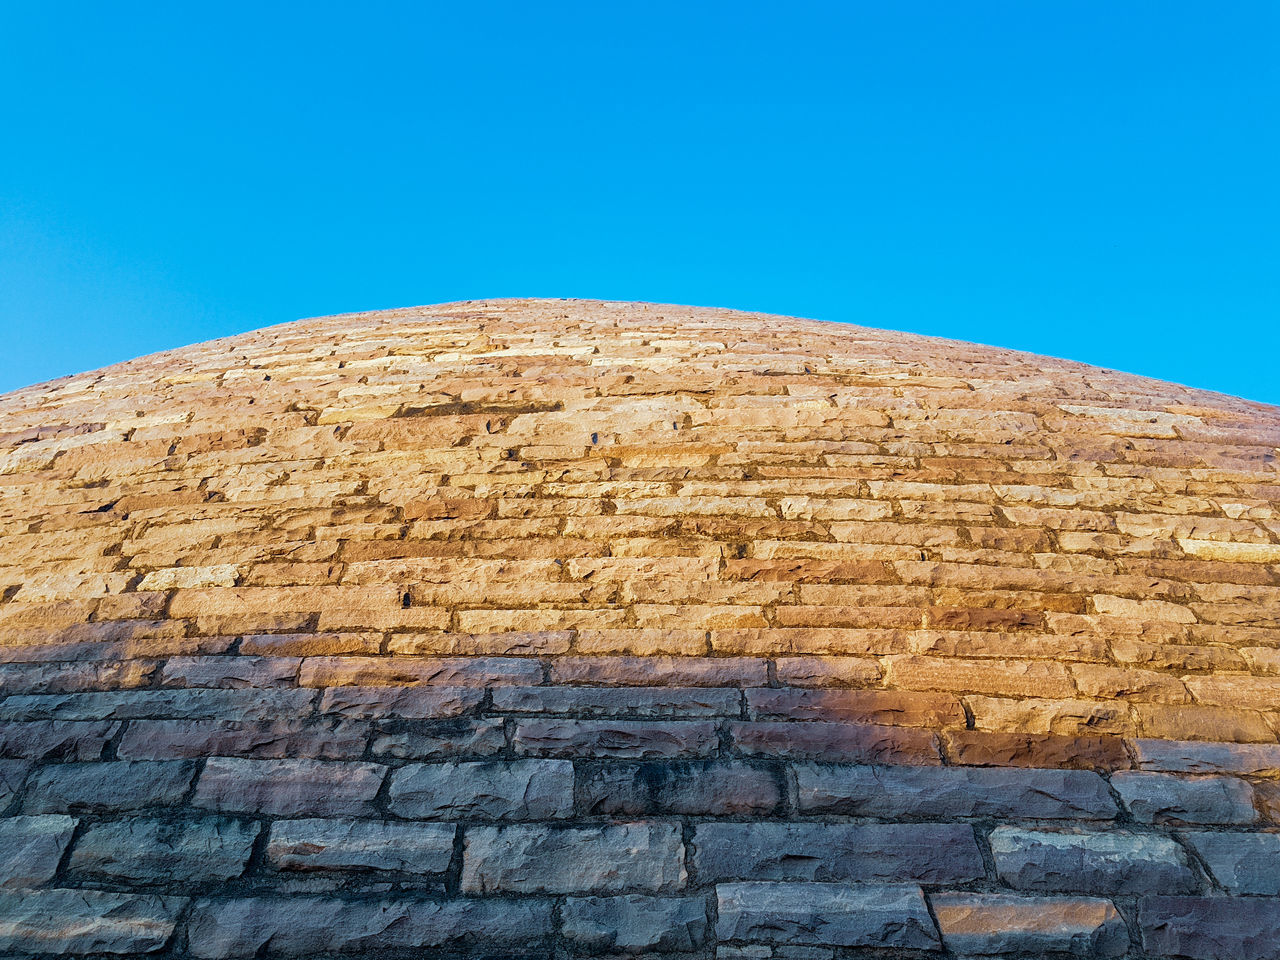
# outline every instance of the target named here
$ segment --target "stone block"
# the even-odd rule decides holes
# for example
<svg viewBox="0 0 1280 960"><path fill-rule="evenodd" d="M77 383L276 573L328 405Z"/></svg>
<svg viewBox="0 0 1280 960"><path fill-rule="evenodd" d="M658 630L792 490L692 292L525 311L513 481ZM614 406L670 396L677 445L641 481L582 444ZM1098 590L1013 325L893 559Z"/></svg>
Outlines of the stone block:
<svg viewBox="0 0 1280 960"><path fill-rule="evenodd" d="M928 730L883 725L816 722L797 723L781 722L734 722L729 725L730 734L737 751L746 756L829 762L922 765L941 765L941 757L936 734Z"/></svg>
<svg viewBox="0 0 1280 960"><path fill-rule="evenodd" d="M890 882L961 883L985 877L985 870L972 828L964 824L930 823L902 824L725 823L701 823L695 829L693 865L700 880L710 882L735 879L752 880Z"/></svg>
<svg viewBox="0 0 1280 960"><path fill-rule="evenodd" d="M1183 897L1149 896L1138 901L1138 924L1141 931L1143 950L1152 955L1207 960L1273 960L1280 956L1280 900L1228 897Z"/></svg>
<svg viewBox="0 0 1280 960"><path fill-rule="evenodd" d="M374 734L370 746L371 755L378 759L423 760L468 756L485 757L502 752L506 746L506 735L502 721L498 719L465 720L460 719L420 724L396 724L390 729L381 728Z"/></svg>
<svg viewBox="0 0 1280 960"><path fill-rule="evenodd" d="M1280 834L1271 833L1202 832L1196 831L1183 835L1205 863L1216 880L1229 892L1236 895L1280 896ZM1175 892L1160 887L1161 892Z"/></svg>
<svg viewBox="0 0 1280 960"><path fill-rule="evenodd" d="M77 821L71 817L58 815L41 816L19 816L0 819L0 888L25 888L42 886L53 879L65 848L70 840Z"/></svg>
<svg viewBox="0 0 1280 960"><path fill-rule="evenodd" d="M409 765L394 771L390 782L388 807L397 816L413 819L440 819L537 820L567 817L573 813L574 770L571 762L560 760L497 760L489 762L451 762Z"/></svg>
<svg viewBox="0 0 1280 960"><path fill-rule="evenodd" d="M746 694L750 717L764 719L811 720L939 728L964 726L965 716L959 699L949 694L920 693L896 690L842 689L765 689L747 689Z"/></svg>
<svg viewBox="0 0 1280 960"><path fill-rule="evenodd" d="M0 757L52 761L92 761L101 759L105 746L119 732L119 722L65 721L40 721L0 723Z"/></svg>
<svg viewBox="0 0 1280 960"><path fill-rule="evenodd" d="M161 685L167 687L194 688L246 688L261 689L296 686L300 660L293 657L251 656L216 656L212 657L173 657L166 661L160 673Z"/></svg>
<svg viewBox="0 0 1280 960"><path fill-rule="evenodd" d="M264 759L276 758L355 759L362 756L370 733L368 725L330 718L315 720L250 721L212 720L132 720L116 746L117 757L130 760L159 760L224 756Z"/></svg>
<svg viewBox="0 0 1280 960"><path fill-rule="evenodd" d="M189 901L178 897L142 895L85 890L55 889L0 893L0 950L27 955L35 944L41 954L90 954L137 955L161 950L174 932L178 916Z"/></svg>
<svg viewBox="0 0 1280 960"><path fill-rule="evenodd" d="M697 761L689 762L626 764L614 763L579 768L579 793L583 811L589 815L633 816L654 813L703 816L769 816L777 811L783 799L780 774L774 770L738 762Z"/></svg>
<svg viewBox="0 0 1280 960"><path fill-rule="evenodd" d="M493 709L500 712L569 715L580 717L658 717L690 718L740 715L742 692L737 688L609 687L500 687L493 690Z"/></svg>
<svg viewBox="0 0 1280 960"><path fill-rule="evenodd" d="M567 719L524 719L517 721L512 742L517 753L538 756L638 759L655 759L709 755L719 747L716 725L711 721L581 720Z"/></svg>
<svg viewBox="0 0 1280 960"><path fill-rule="evenodd" d="M1159 890L1169 893L1198 893L1199 881L1181 846L1168 837L1117 830L1092 833L1065 833L1000 826L991 833L989 839L998 874L1003 881L1016 889L1051 892L1075 892L1109 894L1138 894Z"/></svg>
<svg viewBox="0 0 1280 960"><path fill-rule="evenodd" d="M79 878L147 884L194 884L235 879L244 872L260 825L222 817L188 821L167 821L148 819L135 819L94 824L76 841L69 864L69 870Z"/></svg>
<svg viewBox="0 0 1280 960"><path fill-rule="evenodd" d="M439 687L462 686L481 687L500 684L535 685L542 682L542 668L539 660L531 658L441 658L401 656L377 657L311 657L303 660L299 676L299 684L304 687L369 686L407 686L426 685Z"/></svg>
<svg viewBox="0 0 1280 960"><path fill-rule="evenodd" d="M828 766L802 765L796 768L798 806L801 811L887 818L996 817L1052 819L1112 819L1117 809L1102 778L1092 771L965 767L914 767L851 765Z"/></svg>
<svg viewBox="0 0 1280 960"><path fill-rule="evenodd" d="M718 884L715 889L718 903L717 936L720 941L751 941L793 946L813 945L938 950L942 947L919 886L856 885L825 883L784 883L750 882Z"/></svg>
<svg viewBox="0 0 1280 960"><path fill-rule="evenodd" d="M372 870L419 874L438 874L447 870L452 856L456 827L449 824L409 824L375 820L323 819L276 820L271 826L266 854L268 863L275 869L289 871L347 871Z"/></svg>
<svg viewBox="0 0 1280 960"><path fill-rule="evenodd" d="M699 898L665 898L636 895L610 897L568 898L562 908L561 927L563 936L579 950L603 953L686 952L698 950L704 945L708 924L706 901Z"/></svg>
<svg viewBox="0 0 1280 960"><path fill-rule="evenodd" d="M342 953L373 955L376 950L401 951L417 948L500 948L534 945L551 934L551 902L461 899L441 901L415 900L346 900L334 898L292 896L198 900L188 923L189 951L200 960L271 957L304 957Z"/></svg>
<svg viewBox="0 0 1280 960"><path fill-rule="evenodd" d="M120 760L108 762L56 764L40 768L32 774L23 799L23 810L27 813L53 813L81 811L108 812L175 806L185 798L195 774L195 764L187 761L171 761L157 762Z"/></svg>
<svg viewBox="0 0 1280 960"><path fill-rule="evenodd" d="M1147 739L1133 740L1139 768L1152 771L1200 774L1217 773L1230 773L1274 778L1280 776L1280 743L1239 743L1200 741L1178 741Z"/></svg>
<svg viewBox="0 0 1280 960"><path fill-rule="evenodd" d="M686 881L685 858L679 827L675 824L639 822L560 828L540 825L466 828L461 886L465 893L607 893L632 889L668 893L680 889Z"/></svg>
<svg viewBox="0 0 1280 960"><path fill-rule="evenodd" d="M373 802L387 769L378 764L305 760L260 760L216 757L209 759L198 781L193 802L195 806L230 813L261 814L287 817L314 816L373 815Z"/></svg>
<svg viewBox="0 0 1280 960"><path fill-rule="evenodd" d="M1066 954L1091 957L1120 957L1128 953L1130 942L1125 922L1112 903L1104 899L1086 898L1038 898L986 893L931 894L930 900L945 947L957 954L968 956Z"/></svg>
<svg viewBox="0 0 1280 960"><path fill-rule="evenodd" d="M333 714L348 718L385 720L406 719L431 719L450 718L473 712L483 700L484 690L478 687L402 687L384 686L374 687L341 686L325 689L320 698L319 713Z"/></svg>
<svg viewBox="0 0 1280 960"><path fill-rule="evenodd" d="M1136 821L1144 823L1207 824L1242 824L1255 822L1258 816L1253 804L1253 790L1247 781L1227 776L1181 776L1170 774L1130 771L1113 774L1111 782Z"/></svg>
<svg viewBox="0 0 1280 960"><path fill-rule="evenodd" d="M1121 737L1105 736L1076 736L959 730L944 733L948 755L954 763L967 766L1025 767L1058 769L1089 769L1107 772L1130 768L1132 764Z"/></svg>
<svg viewBox="0 0 1280 960"><path fill-rule="evenodd" d="M312 690L290 690L149 689L135 691L13 696L0 702L0 720L116 720L158 718L182 719L274 720L289 717L302 717L310 712L318 694Z"/></svg>

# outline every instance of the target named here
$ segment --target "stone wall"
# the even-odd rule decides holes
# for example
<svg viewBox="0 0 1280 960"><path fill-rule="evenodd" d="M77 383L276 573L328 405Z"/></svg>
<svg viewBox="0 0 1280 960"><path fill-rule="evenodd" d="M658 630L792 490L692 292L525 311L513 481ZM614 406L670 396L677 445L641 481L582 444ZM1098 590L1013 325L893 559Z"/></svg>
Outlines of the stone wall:
<svg viewBox="0 0 1280 960"><path fill-rule="evenodd" d="M656 305L501 300L308 321L152 357L0 397L0 952L7 956L307 957L653 957L736 960L1069 955L1146 958L1280 958L1280 410L1056 360L855 327Z"/></svg>

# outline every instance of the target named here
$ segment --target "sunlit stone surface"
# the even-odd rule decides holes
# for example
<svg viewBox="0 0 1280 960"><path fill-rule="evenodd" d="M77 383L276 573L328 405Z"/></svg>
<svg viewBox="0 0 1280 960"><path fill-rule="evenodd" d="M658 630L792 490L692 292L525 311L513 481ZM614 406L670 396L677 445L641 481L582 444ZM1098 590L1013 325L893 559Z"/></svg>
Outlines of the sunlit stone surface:
<svg viewBox="0 0 1280 960"><path fill-rule="evenodd" d="M582 958L625 955L710 960L1069 956L1262 960L1280 957L1280 409L1056 360L860 327L663 305L497 300L319 319L178 350L0 396L0 950L7 956Z"/></svg>

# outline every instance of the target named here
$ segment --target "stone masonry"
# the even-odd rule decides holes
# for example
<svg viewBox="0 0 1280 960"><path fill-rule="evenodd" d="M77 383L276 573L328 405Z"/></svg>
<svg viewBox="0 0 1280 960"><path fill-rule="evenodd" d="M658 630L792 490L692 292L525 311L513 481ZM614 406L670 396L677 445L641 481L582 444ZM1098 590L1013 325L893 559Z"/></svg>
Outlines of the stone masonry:
<svg viewBox="0 0 1280 960"><path fill-rule="evenodd" d="M715 310L573 301L492 301L317 319L173 351L0 396L0 957L201 958L660 958L674 960L1101 957L1278 960L1280 940L1280 409L1058 360L872 329Z"/></svg>

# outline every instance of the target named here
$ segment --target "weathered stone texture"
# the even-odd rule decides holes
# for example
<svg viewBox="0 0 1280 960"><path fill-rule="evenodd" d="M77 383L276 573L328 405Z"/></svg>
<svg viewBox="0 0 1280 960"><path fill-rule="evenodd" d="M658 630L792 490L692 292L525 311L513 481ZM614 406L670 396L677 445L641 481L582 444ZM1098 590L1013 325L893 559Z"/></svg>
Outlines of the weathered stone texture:
<svg viewBox="0 0 1280 960"><path fill-rule="evenodd" d="M752 882L719 884L716 888L718 903L717 936L722 940L850 947L894 947L935 951L941 945L919 887L812 883L772 883Z"/></svg>
<svg viewBox="0 0 1280 960"><path fill-rule="evenodd" d="M1280 410L1056 359L844 325L647 304L520 300L477 302L304 321L150 357L0 396L0 953L15 956L299 957L734 960L1075 956L1171 960L1280 958Z"/></svg>
<svg viewBox="0 0 1280 960"><path fill-rule="evenodd" d="M466 830L461 882L464 893L560 893L623 892L631 889L664 892L680 889L686 881L683 848L678 828L671 823L634 823L562 828L539 826L478 827Z"/></svg>
<svg viewBox="0 0 1280 960"><path fill-rule="evenodd" d="M396 816L419 819L548 820L572 815L574 778L573 765L566 761L544 760L498 761L483 762L452 762L406 766L394 772L390 782L388 807Z"/></svg>
<svg viewBox="0 0 1280 960"><path fill-rule="evenodd" d="M80 877L117 882L131 881L148 885L180 885L232 880L244 872L260 825L227 818L214 817L195 821L127 820L90 826L77 841L68 869Z"/></svg>

